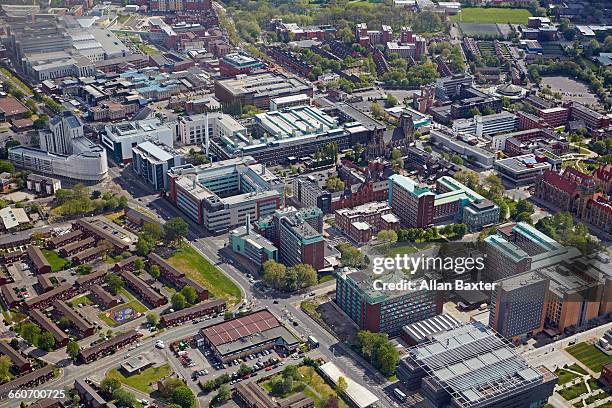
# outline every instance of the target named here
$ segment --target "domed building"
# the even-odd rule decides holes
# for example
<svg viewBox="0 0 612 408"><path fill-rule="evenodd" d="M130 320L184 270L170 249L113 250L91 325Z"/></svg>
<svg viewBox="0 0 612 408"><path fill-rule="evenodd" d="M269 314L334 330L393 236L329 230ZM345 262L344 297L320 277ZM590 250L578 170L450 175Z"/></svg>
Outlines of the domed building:
<svg viewBox="0 0 612 408"><path fill-rule="evenodd" d="M493 94L500 97L505 97L511 99L520 99L524 98L527 92L525 89L517 85L511 84L502 84L498 86L491 89Z"/></svg>

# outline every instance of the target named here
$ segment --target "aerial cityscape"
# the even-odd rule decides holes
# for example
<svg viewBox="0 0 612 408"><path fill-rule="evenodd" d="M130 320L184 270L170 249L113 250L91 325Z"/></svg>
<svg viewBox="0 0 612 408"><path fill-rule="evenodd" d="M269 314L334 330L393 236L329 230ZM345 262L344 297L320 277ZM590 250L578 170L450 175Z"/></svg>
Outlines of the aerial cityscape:
<svg viewBox="0 0 612 408"><path fill-rule="evenodd" d="M0 0L0 408L402 408L612 408L612 1L601 0Z"/></svg>

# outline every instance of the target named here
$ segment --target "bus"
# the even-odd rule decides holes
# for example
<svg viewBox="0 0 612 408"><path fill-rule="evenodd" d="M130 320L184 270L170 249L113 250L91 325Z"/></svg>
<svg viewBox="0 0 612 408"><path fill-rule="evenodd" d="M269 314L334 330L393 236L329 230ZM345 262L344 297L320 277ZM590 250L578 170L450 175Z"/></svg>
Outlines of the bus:
<svg viewBox="0 0 612 408"><path fill-rule="evenodd" d="M309 336L308 339L308 344L309 344L311 348L315 348L319 347L319 343L318 341L315 337L311 336Z"/></svg>
<svg viewBox="0 0 612 408"><path fill-rule="evenodd" d="M394 388L393 392L396 398L402 402L405 402L407 398L406 394L405 394L398 388Z"/></svg>

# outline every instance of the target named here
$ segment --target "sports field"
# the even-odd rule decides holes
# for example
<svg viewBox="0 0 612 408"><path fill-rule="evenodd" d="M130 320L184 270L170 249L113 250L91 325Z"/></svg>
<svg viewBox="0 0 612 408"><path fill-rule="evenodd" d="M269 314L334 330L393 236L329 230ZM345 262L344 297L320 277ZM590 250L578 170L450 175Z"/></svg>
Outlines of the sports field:
<svg viewBox="0 0 612 408"><path fill-rule="evenodd" d="M487 23L491 24L498 23L527 24L528 18L533 15L528 10L524 9L498 8L463 8L458 15L451 17L452 20L456 22L475 23Z"/></svg>

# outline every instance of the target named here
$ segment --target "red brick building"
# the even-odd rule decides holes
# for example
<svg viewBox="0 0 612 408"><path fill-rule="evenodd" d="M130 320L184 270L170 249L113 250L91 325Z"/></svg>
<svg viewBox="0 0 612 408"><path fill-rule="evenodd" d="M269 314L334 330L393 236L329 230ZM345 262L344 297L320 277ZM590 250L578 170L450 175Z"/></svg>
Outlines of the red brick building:
<svg viewBox="0 0 612 408"><path fill-rule="evenodd" d="M546 121L549 125L553 127L557 127L562 126L566 124L569 118L569 109L562 107L552 107L554 108L543 109L538 111L538 116Z"/></svg>
<svg viewBox="0 0 612 408"><path fill-rule="evenodd" d="M149 0L148 4L149 6L149 10L153 12L169 12L192 11L196 11L209 10L212 8L212 4L211 0Z"/></svg>
<svg viewBox="0 0 612 408"><path fill-rule="evenodd" d="M393 213L387 202L374 202L351 208L337 210L335 215L336 227L340 229L354 241L362 243L369 242L375 234L382 230L399 230L400 226L399 218Z"/></svg>

